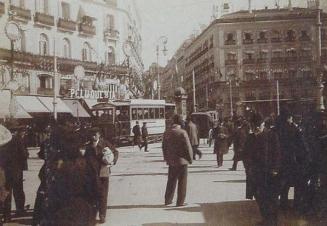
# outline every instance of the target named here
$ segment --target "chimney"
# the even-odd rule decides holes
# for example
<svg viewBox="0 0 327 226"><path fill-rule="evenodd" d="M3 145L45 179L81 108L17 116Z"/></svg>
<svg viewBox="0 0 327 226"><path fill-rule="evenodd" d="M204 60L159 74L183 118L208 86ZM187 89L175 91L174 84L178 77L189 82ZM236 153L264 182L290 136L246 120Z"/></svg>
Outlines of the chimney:
<svg viewBox="0 0 327 226"><path fill-rule="evenodd" d="M292 4L292 0L289 0L288 7L289 11L292 11L293 9Z"/></svg>
<svg viewBox="0 0 327 226"><path fill-rule="evenodd" d="M252 13L252 4L251 6L252 1L250 0L248 0L248 4L250 5L248 5L249 9L248 8L249 13Z"/></svg>

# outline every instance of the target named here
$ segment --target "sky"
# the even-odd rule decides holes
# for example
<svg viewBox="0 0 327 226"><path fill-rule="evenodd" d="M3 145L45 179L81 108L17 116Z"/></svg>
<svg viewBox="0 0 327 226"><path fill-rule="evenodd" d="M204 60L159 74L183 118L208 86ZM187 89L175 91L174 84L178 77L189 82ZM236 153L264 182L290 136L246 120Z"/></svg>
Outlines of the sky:
<svg viewBox="0 0 327 226"><path fill-rule="evenodd" d="M163 56L162 52L160 53L159 60L159 65L165 65L168 59L170 59L182 43L195 31L200 31L200 27L203 25L207 26L211 22L212 8L214 4L221 6L223 1L228 1L226 0L135 0L139 10L142 21L142 29L141 33L143 41L143 58L146 71L152 62L156 62L156 46L158 42L158 38L163 35L167 37L168 39L167 47L168 51L166 56ZM252 9L258 9L266 7L273 8L276 1L279 1L281 7L288 5L288 0L256 0L252 0ZM248 9L248 0L229 0L232 10L237 11L243 9ZM306 7L306 0L292 0L293 6L299 6Z"/></svg>

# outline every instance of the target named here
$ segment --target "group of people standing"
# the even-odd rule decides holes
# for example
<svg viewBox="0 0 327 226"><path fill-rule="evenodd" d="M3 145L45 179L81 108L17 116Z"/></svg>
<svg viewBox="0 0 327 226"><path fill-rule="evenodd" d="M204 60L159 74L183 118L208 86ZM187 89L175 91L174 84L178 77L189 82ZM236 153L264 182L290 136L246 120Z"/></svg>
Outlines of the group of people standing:
<svg viewBox="0 0 327 226"><path fill-rule="evenodd" d="M225 120L216 123L211 132L214 143L214 152L217 156L217 164L220 168L223 163L223 157L228 151L232 143L234 152L233 164L230 170L237 170L237 163L242 160L246 174L246 198L256 200L263 220L257 225L268 226L277 226L279 210L285 211L291 208L302 216L319 213L321 216L327 209L327 155L325 151L327 139L327 125L318 113L311 113L295 122L292 114L285 110L277 117L271 116L264 119L261 114L251 110L245 117L235 117L231 120ZM177 201L176 206L185 206L187 175L187 166L192 163L198 150L197 128L190 118L184 123L180 116L174 115L173 124L164 134L162 147L164 159L168 166L168 178L165 196L165 205L172 204L175 189L178 184ZM290 187L294 187L294 200L292 206L288 198ZM203 155L200 151L199 158Z"/></svg>
<svg viewBox="0 0 327 226"><path fill-rule="evenodd" d="M134 127L133 126L132 131L134 135L134 137L133 144L138 146L140 150L144 147L144 151L147 152L148 152L148 134L147 123L145 122L143 122L143 126L141 128L138 121L136 121L136 123Z"/></svg>
<svg viewBox="0 0 327 226"><path fill-rule="evenodd" d="M68 122L57 123L59 122L54 122L46 127L44 132L45 136L38 153L39 158L45 160L39 172L40 185L37 191L33 214L32 225L35 226L41 225L48 226L92 226L96 225L96 218L98 213L99 218L98 223L105 223L108 205L109 179L111 168L118 161L118 152L115 146L101 137L101 130L98 128L87 128L76 127ZM26 129L24 126L17 129L13 127L8 127L12 134L12 139L7 143L0 147L0 200L1 214L2 218L0 224L11 221L11 202L12 192L15 199L16 207L16 212L14 217L20 217L25 216L26 211L25 202L25 197L23 187L23 170L27 170L27 162L28 154L24 137Z"/></svg>

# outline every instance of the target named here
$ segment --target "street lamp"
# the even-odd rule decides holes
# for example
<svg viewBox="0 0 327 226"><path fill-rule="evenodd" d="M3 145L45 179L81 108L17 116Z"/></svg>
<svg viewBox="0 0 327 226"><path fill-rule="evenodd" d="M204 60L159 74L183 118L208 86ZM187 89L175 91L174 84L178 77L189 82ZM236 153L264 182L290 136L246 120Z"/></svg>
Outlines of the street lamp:
<svg viewBox="0 0 327 226"><path fill-rule="evenodd" d="M6 86L6 88L10 90L11 94L11 99L9 108L10 116L12 119L14 117L17 109L16 108L16 104L15 100L14 93L18 88L18 84L16 80L14 80L14 42L20 40L21 38L21 29L19 25L15 22L13 21L8 21L5 27L5 33L7 37L10 41L11 47L11 56L10 60L11 66L10 76L10 80Z"/></svg>
<svg viewBox="0 0 327 226"><path fill-rule="evenodd" d="M157 61L157 85L158 95L158 99L160 99L160 94L161 90L159 74L159 50L160 44L164 46L163 47L162 51L164 56L166 56L167 51L168 51L166 47L168 40L169 39L165 36L160 36L157 41L156 51Z"/></svg>

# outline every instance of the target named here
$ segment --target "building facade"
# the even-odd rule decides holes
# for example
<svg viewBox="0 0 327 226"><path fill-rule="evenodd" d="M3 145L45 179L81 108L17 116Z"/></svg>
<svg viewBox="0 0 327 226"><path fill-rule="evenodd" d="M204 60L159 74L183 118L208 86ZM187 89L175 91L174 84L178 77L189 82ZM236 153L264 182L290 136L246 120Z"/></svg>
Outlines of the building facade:
<svg viewBox="0 0 327 226"><path fill-rule="evenodd" d="M139 72L142 68L141 51L140 20L134 18L135 14L131 13L135 6L129 3L125 5L128 9L120 7L121 3L115 0L72 0L68 1L62 0L55 1L45 0L1 0L0 5L0 29L1 33L0 52L0 65L1 87L5 87L7 82L11 79L11 69L13 65L13 79L19 83L19 88L15 93L19 95L53 95L55 77L56 75L61 95L70 96L70 89L89 90L98 90L107 91L109 99L126 98L130 96L127 90L133 90L137 93L137 88L134 84L134 77L141 76ZM11 54L11 42L5 35L7 24L13 22L19 26L20 34L19 40L15 41L13 54ZM132 55L125 49L131 49L131 45L136 48ZM54 56L56 56L57 64L57 74L55 72ZM131 63L127 64L127 58Z"/></svg>
<svg viewBox="0 0 327 226"><path fill-rule="evenodd" d="M229 116L237 113L241 114L247 106L255 108L264 114L277 113L277 100L282 105L286 104L296 112L304 112L309 109L314 109L319 99L319 80L321 76L321 68L326 64L327 48L327 14L313 8L289 8L266 9L249 11L243 11L227 14L212 22L184 51L184 60L185 65L182 84L188 95L189 111L194 111L193 95L195 94L195 107L199 110L218 110L222 116ZM193 94L193 76L195 85L195 91Z"/></svg>

